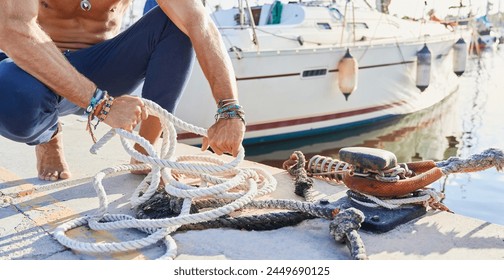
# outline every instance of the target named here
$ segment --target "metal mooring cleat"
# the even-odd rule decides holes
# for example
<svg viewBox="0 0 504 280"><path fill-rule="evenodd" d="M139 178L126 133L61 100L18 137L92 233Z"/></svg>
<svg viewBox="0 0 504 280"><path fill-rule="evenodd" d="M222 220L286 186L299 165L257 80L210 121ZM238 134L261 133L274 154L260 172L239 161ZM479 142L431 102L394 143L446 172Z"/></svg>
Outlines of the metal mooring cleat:
<svg viewBox="0 0 504 280"><path fill-rule="evenodd" d="M366 203L373 203L369 200L365 196L353 191L349 190L346 197L338 201L343 205L343 209L347 207L354 207L362 211L365 215L365 220L362 224L362 229L368 231L379 233L385 232L421 216L426 213L426 208L421 205L403 205L395 209L388 209L381 207L377 207L365 206ZM351 164L357 172L367 173L368 171L379 172L390 170L397 167L398 163L395 154L389 151L374 148L360 147L350 147L341 149L339 153L340 160Z"/></svg>
<svg viewBox="0 0 504 280"><path fill-rule="evenodd" d="M397 166L397 159L395 155L391 152L384 150L372 148L362 147L350 147L348 148L344 148L339 151L340 160L348 163L352 165L357 169L364 170L373 170L378 171L387 170L393 168Z"/></svg>

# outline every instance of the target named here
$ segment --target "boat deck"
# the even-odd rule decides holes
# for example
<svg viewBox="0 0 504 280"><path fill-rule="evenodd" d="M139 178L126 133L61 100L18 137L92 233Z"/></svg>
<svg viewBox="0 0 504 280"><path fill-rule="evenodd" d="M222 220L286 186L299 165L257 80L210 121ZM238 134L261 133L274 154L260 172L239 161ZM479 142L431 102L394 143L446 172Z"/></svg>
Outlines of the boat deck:
<svg viewBox="0 0 504 280"><path fill-rule="evenodd" d="M76 116L63 117L63 134L66 145L66 156L73 173L72 179L54 183L47 183L36 179L34 148L0 138L1 155L0 168L0 259L55 260L94 259L156 259L164 253L165 247L161 244L126 253L102 254L88 254L67 249L52 237L52 233L57 226L68 220L93 213L98 206L98 201L90 179L102 169L120 164L128 163L129 158L116 137L94 156L87 151L93 142L85 130L85 123ZM427 215L382 234L360 231L369 259L410 259L415 260L436 259L464 260L469 259L504 260L504 226L445 212L429 211ZM346 246L335 242L329 234L329 222L321 219L306 220L297 226L268 231L250 231L226 229L212 229L197 231L178 232L172 235L178 245L178 259L200 259L285 260L292 259L315 260L350 259L350 254ZM104 180L110 204L110 212L133 214L128 199L143 177L127 173ZM92 241L123 241L145 236L137 230L101 231L91 231L86 226L70 231L72 237ZM285 171L265 166L261 166L271 172L278 181L278 188L270 197L292 199L299 199L293 193L293 180ZM345 188L316 180L315 187L323 196L332 199L345 196ZM194 147L178 143L177 154L207 154ZM106 133L106 126L101 125L97 132L98 137ZM260 166L254 162L242 162L243 166Z"/></svg>

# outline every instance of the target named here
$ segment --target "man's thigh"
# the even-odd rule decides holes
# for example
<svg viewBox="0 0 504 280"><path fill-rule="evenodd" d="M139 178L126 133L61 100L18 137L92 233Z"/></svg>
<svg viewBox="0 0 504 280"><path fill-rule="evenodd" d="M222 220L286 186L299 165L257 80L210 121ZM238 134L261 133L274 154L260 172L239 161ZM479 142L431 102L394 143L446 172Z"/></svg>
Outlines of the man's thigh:
<svg viewBox="0 0 504 280"><path fill-rule="evenodd" d="M0 61L0 134L5 137L15 141L31 144L36 144L47 142L52 136L55 131L58 118L58 108L59 96L58 96L32 76L21 69L10 59L7 58Z"/></svg>

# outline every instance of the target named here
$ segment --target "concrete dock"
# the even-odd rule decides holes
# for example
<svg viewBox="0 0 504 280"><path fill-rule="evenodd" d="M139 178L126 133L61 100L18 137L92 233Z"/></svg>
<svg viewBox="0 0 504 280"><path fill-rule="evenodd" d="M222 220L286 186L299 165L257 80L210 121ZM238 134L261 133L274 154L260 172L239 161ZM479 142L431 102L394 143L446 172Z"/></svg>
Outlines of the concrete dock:
<svg viewBox="0 0 504 280"><path fill-rule="evenodd" d="M66 157L73 175L72 179L56 182L44 182L37 178L34 148L26 145L12 142L0 137L0 260L57 260L156 259L165 252L163 243L126 253L102 254L89 254L71 250L61 245L52 235L55 228L65 221L93 213L98 206L98 200L90 179L103 168L129 163L129 158L116 137L95 156L89 152L92 142L85 129L86 123L78 116L63 117L63 131ZM360 231L369 260L432 260L436 259L455 260L504 260L504 226L441 211L429 211L426 215L381 234ZM178 246L177 260L201 259L256 260L342 260L350 258L348 248L344 245L336 243L329 234L329 221L318 219L304 221L296 226L267 231L250 231L226 229L210 229L199 231L178 232L172 235ZM105 180L111 213L134 214L128 202L133 191L144 177L125 173ZM69 232L72 237L95 242L105 241L112 242L128 240L146 235L138 230L93 231L84 226ZM277 191L267 197L301 200L293 192L293 179L286 171L249 162L243 162L243 167L260 167L269 171L278 181ZM315 187L323 196L333 199L345 196L346 187L316 180ZM177 155L212 154L184 144L177 144ZM98 138L107 131L107 125L101 125L97 132Z"/></svg>

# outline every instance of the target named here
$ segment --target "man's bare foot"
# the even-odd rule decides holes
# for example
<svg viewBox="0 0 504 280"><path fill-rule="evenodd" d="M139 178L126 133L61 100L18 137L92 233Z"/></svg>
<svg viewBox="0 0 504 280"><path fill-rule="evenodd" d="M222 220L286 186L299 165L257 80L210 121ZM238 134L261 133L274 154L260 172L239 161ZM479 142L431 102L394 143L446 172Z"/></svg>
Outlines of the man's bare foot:
<svg viewBox="0 0 504 280"><path fill-rule="evenodd" d="M68 179L71 175L67 164L64 158L62 136L61 127L59 124L58 130L50 141L46 143L40 144L35 147L37 162L38 178L42 180L51 181L55 181L59 179Z"/></svg>

